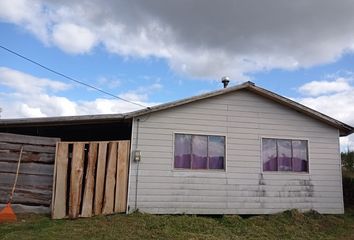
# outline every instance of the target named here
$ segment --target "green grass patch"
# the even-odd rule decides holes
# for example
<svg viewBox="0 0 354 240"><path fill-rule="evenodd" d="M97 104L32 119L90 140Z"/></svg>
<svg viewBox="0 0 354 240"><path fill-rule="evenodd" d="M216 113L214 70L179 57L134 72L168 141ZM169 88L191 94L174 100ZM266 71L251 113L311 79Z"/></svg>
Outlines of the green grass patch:
<svg viewBox="0 0 354 240"><path fill-rule="evenodd" d="M162 239L180 239L184 240L191 239L263 239L354 239L354 211L350 211L343 215L321 215L315 212L301 213L295 210L291 210L283 213L271 215L244 217L234 215L228 216L208 217L185 215L155 215L136 213L129 215L120 215L102 216L84 219L70 220L51 220L48 216L38 215L20 215L18 222L10 224L0 224L0 239L13 239L17 240L24 239L49 239Z"/></svg>

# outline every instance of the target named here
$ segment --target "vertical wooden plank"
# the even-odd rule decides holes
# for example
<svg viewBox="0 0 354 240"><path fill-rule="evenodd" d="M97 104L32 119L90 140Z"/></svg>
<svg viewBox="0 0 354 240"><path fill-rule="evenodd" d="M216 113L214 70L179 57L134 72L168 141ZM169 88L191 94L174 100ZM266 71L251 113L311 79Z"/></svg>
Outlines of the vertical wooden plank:
<svg viewBox="0 0 354 240"><path fill-rule="evenodd" d="M73 152L71 168L70 189L69 213L69 218L75 218L79 217L82 186L83 171L84 163L84 151L85 143L79 142L73 144Z"/></svg>
<svg viewBox="0 0 354 240"><path fill-rule="evenodd" d="M116 174L117 154L117 142L110 142L109 147L108 161L107 165L106 180L105 192L104 197L104 201L102 213L105 214L112 214L114 211L114 204L115 190Z"/></svg>
<svg viewBox="0 0 354 240"><path fill-rule="evenodd" d="M89 147L88 158L88 163L85 180L85 186L83 198L83 204L81 216L84 217L91 217L93 212L93 200L95 181L95 174L97 158L98 143L90 143Z"/></svg>
<svg viewBox="0 0 354 240"><path fill-rule="evenodd" d="M119 144L118 150L117 171L116 195L115 200L115 212L119 212L119 213L127 211L126 210L127 193L128 181L128 177L129 155L129 149L130 141L120 141Z"/></svg>
<svg viewBox="0 0 354 240"><path fill-rule="evenodd" d="M57 142L56 145L54 164L53 175L53 181L52 192L51 205L50 203L51 215L51 216L53 220L54 212L54 207L55 197L56 185L56 181L57 165L57 155L59 142Z"/></svg>
<svg viewBox="0 0 354 240"><path fill-rule="evenodd" d="M56 159L55 158L56 169L56 173L54 176L55 180L55 184L53 190L54 197L52 213L52 219L58 219L65 218L66 216L67 182L68 157L68 143L61 142L57 144Z"/></svg>
<svg viewBox="0 0 354 240"><path fill-rule="evenodd" d="M108 142L101 142L99 143L98 156L97 169L96 178L95 191L94 210L94 214L97 215L102 213L103 198L104 188L105 175L106 167L107 147Z"/></svg>

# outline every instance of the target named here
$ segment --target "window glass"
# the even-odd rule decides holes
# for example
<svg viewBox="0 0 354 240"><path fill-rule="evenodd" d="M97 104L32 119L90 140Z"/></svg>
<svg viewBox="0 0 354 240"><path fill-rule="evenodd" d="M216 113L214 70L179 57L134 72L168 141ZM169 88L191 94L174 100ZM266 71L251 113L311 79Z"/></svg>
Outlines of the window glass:
<svg viewBox="0 0 354 240"><path fill-rule="evenodd" d="M308 142L305 140L278 139L263 138L262 141L262 151L263 171L285 171L304 172L308 172Z"/></svg>
<svg viewBox="0 0 354 240"><path fill-rule="evenodd" d="M278 160L278 170L281 171L292 171L292 155L291 140L285 140L281 139L280 141L278 138L277 142Z"/></svg>
<svg viewBox="0 0 354 240"><path fill-rule="evenodd" d="M174 164L175 168L191 168L191 135L180 134L176 134L175 137L175 155Z"/></svg>
<svg viewBox="0 0 354 240"><path fill-rule="evenodd" d="M192 169L207 169L207 159L208 149L207 140L208 140L207 136L192 135Z"/></svg>
<svg viewBox="0 0 354 240"><path fill-rule="evenodd" d="M277 153L276 140L274 139L263 139L262 144L262 151L263 167L264 171L277 171Z"/></svg>
<svg viewBox="0 0 354 240"><path fill-rule="evenodd" d="M293 153L293 171L300 172L307 172L308 170L308 160L307 145L307 141L301 140L294 140L292 141Z"/></svg>
<svg viewBox="0 0 354 240"><path fill-rule="evenodd" d="M209 136L208 139L208 147L209 165L209 169L224 169L225 151L225 137L221 136Z"/></svg>
<svg viewBox="0 0 354 240"><path fill-rule="evenodd" d="M221 136L186 134L175 134L175 147L174 166L175 168L190 169L225 169L225 137Z"/></svg>

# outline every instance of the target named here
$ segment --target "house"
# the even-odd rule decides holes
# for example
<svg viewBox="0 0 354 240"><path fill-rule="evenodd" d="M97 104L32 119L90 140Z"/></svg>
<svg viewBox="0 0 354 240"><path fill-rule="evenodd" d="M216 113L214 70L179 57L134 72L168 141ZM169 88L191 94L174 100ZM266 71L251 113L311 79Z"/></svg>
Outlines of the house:
<svg viewBox="0 0 354 240"><path fill-rule="evenodd" d="M295 208L303 211L313 209L321 213L336 214L344 212L343 199L339 137L353 133L354 128L341 122L279 95L257 86L250 81L239 85L181 100L125 114L5 120L0 120L0 132L55 137L71 141L101 141L126 139L131 140L131 157L128 182L126 211L130 213L138 209L143 212L159 214L269 214Z"/></svg>

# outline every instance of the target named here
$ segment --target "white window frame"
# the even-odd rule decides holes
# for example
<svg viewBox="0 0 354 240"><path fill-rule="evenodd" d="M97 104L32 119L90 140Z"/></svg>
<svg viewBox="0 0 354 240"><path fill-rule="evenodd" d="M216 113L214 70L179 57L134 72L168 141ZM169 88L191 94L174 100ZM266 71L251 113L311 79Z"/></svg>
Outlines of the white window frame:
<svg viewBox="0 0 354 240"><path fill-rule="evenodd" d="M177 131L172 133L172 140L173 138L172 145L172 161L171 163L172 167L172 171L180 172L184 171L189 172L215 172L219 173L226 172L227 170L227 137L225 134L215 133L208 133L202 132L204 133L197 132L181 131ZM182 168L176 168L174 167L175 157L175 138L176 134L194 135L205 136L217 136L224 137L225 142L224 147L224 155L225 153L224 160L224 168L222 169L202 169Z"/></svg>
<svg viewBox="0 0 354 240"><path fill-rule="evenodd" d="M274 136L260 136L260 169L262 174L281 174L285 175L290 174L301 175L305 175L307 176L311 174L311 163L310 158L311 160L310 151L310 142L309 138L294 137ZM268 139L291 140L300 140L307 141L307 150L308 164L308 168L307 172L284 171L264 171L263 166L263 157L262 159L263 140L264 138Z"/></svg>

